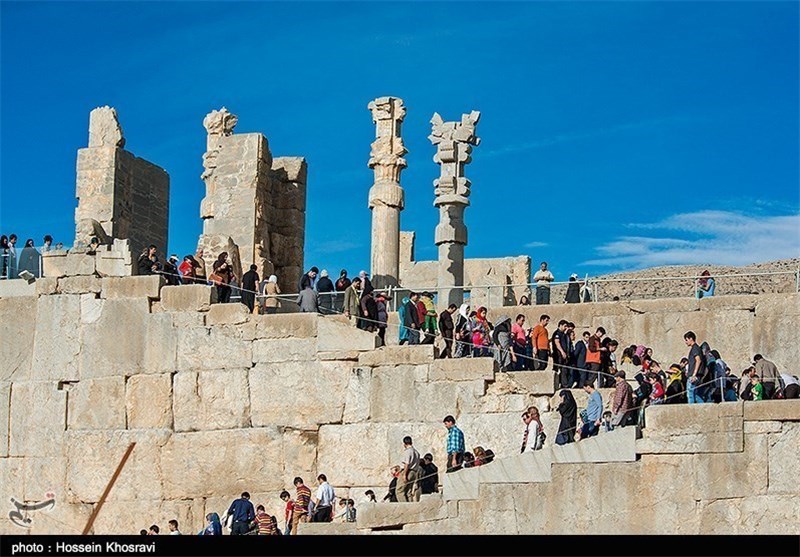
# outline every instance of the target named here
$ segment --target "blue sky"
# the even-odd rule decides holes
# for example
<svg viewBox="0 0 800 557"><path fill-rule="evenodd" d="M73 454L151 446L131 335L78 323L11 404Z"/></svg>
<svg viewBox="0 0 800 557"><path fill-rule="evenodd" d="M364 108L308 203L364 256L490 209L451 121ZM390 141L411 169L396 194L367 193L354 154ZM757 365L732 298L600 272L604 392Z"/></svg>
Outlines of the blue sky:
<svg viewBox="0 0 800 557"><path fill-rule="evenodd" d="M67 244L73 242L75 151L87 144L88 111L106 103L117 108L130 151L165 168L171 176L170 252L192 253L201 230L203 115L223 105L240 117L236 132L263 132L275 156L306 156L309 164L306 263L331 270L368 268L370 216L366 198L373 179L367 164L374 128L366 104L377 96L402 97L409 111L403 126L408 165L401 178L407 195L401 229L417 231L417 259L436 258L433 235L439 212L433 207L434 148L427 139L434 110L450 121L473 109L483 112L477 131L482 139L466 172L472 184L467 258L526 254L548 260L557 278L662 264L697 263L741 264L800 255L800 146L798 142L798 2L608 2L420 3L2 2L0 8L0 232L39 239L48 232Z"/></svg>

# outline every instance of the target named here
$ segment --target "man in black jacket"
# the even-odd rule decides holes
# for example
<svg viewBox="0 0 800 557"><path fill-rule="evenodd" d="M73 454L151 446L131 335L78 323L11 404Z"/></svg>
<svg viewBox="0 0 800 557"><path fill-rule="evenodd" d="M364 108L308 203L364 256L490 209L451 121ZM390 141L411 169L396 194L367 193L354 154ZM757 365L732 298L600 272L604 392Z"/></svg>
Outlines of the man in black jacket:
<svg viewBox="0 0 800 557"><path fill-rule="evenodd" d="M457 306L455 304L451 304L440 316L438 325L445 342L445 348L442 352L440 358L452 358L452 349L454 334L454 323L452 317L453 313L457 310Z"/></svg>
<svg viewBox="0 0 800 557"><path fill-rule="evenodd" d="M405 317L403 325L408 329L408 337L410 345L416 345L420 343L420 331L422 326L417 309L417 302L419 299L419 293L412 292L409 297L409 301L405 306Z"/></svg>

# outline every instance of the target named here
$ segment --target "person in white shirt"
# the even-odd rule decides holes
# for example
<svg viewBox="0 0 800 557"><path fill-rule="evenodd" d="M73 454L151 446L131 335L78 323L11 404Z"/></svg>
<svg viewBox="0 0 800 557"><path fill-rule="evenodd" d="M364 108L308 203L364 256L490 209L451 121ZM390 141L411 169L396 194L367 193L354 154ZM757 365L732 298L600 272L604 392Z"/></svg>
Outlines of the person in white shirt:
<svg viewBox="0 0 800 557"><path fill-rule="evenodd" d="M523 413L521 417L525 427L521 449L521 453L528 451L538 450L542 448L544 441L543 428L540 419L537 407L533 406Z"/></svg>
<svg viewBox="0 0 800 557"><path fill-rule="evenodd" d="M178 523L177 520L173 519L168 522L168 525L170 533L169 535L179 535L183 534L179 531Z"/></svg>
<svg viewBox="0 0 800 557"><path fill-rule="evenodd" d="M791 375L787 373L780 373L780 379L783 384L782 386L783 390L784 399L795 399L800 398L800 379L796 376Z"/></svg>
<svg viewBox="0 0 800 557"><path fill-rule="evenodd" d="M311 499L314 504L314 511L310 522L330 522L334 513L336 501L333 487L327 481L325 474L320 474L317 479L319 483L319 487Z"/></svg>
<svg viewBox="0 0 800 557"><path fill-rule="evenodd" d="M536 305L546 305L550 303L550 283L554 281L554 275L549 271L547 262L542 262L539 271L536 272L533 279L536 284Z"/></svg>

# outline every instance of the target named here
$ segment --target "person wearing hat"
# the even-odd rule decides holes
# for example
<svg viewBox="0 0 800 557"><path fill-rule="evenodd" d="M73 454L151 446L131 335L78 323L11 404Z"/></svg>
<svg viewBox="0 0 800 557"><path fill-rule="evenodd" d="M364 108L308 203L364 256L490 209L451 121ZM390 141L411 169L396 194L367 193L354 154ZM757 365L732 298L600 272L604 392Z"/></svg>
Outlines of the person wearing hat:
<svg viewBox="0 0 800 557"><path fill-rule="evenodd" d="M324 268L320 273L320 277L317 282L316 289L319 294L319 305L320 313L325 314L329 314L333 313L333 299L335 295L335 287L328 275L328 271Z"/></svg>
<svg viewBox="0 0 800 557"><path fill-rule="evenodd" d="M168 286L176 286L182 284L181 277L178 268L178 255L172 254L164 265L163 272Z"/></svg>
<svg viewBox="0 0 800 557"><path fill-rule="evenodd" d="M622 427L628 424L628 419L629 415L633 409L633 394L631 386L626 381L624 371L619 371L615 374L616 386L612 406L612 415L613 413L612 424L615 427Z"/></svg>
<svg viewBox="0 0 800 557"><path fill-rule="evenodd" d="M309 283L312 289L314 288L316 279L319 270L315 265L309 269L309 271L302 276L299 283L298 287L298 291L301 292L305 289L306 283Z"/></svg>
<svg viewBox="0 0 800 557"><path fill-rule="evenodd" d="M580 286L578 282L578 278L577 274L572 274L569 279L569 281L565 297L565 303L580 303Z"/></svg>

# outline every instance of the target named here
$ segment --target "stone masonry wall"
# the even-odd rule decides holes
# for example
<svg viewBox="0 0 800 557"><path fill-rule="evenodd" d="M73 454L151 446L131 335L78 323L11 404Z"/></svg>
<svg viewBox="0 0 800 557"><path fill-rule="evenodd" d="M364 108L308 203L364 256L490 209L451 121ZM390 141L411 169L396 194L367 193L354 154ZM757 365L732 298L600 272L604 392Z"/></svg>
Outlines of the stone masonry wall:
<svg viewBox="0 0 800 557"><path fill-rule="evenodd" d="M524 285L530 283L531 271L530 256L519 256L506 258L464 259L464 284L470 287L470 303L476 308L480 306L493 307L516 304L525 292L525 287L497 287L497 285ZM401 289L430 289L438 284L438 261L415 261L414 254L415 232L400 232L400 281ZM491 284L495 288L488 288Z"/></svg>
<svg viewBox="0 0 800 557"><path fill-rule="evenodd" d="M130 441L137 445L94 525L94 533L130 533L139 530L144 515L149 523L178 518L187 533L201 529L205 512L221 512L243 489L279 517L283 506L277 495L298 474L310 482L319 471L327 474L338 493L360 499L367 487L382 495L389 480L388 467L400 459L403 435L411 435L420 453L431 452L437 464L444 462L442 415L452 412L465 432L469 449L477 445L492 448L500 460L519 451L519 412L532 403L539 407L551 442L558 426L551 372L497 373L491 359L435 360L434 346L375 348L375 336L350 326L343 317L296 314L253 316L239 304L211 305L210 286L163 287L160 277L127 277L65 276L37 281L35 291L0 299L0 320L11 328L5 334L16 341L0 344L0 432L9 432L0 437L0 497L37 501L50 491L56 494L56 512L33 515L32 533L79 533ZM799 296L761 296L752 301L754 310L741 300L709 299L673 320L666 309L685 300L661 301L663 313L642 329L639 319L648 317L622 304L596 304L591 320L608 320L608 329L622 340L640 330L656 336L682 334L685 327L749 339L777 363L798 361L797 346L785 332L800 320ZM766 487L759 483L752 500L734 484L738 475L720 487L727 501L708 491L700 498L731 523L751 505L770 505L787 498L781 474ZM493 498L495 486L479 484L480 500L428 501L410 510L418 523L452 515L462 522L491 505L535 505L516 496ZM716 459L725 469L740 475L739 459L760 457L751 450L732 424L718 439L704 440L713 452L737 451L739 460ZM666 463L672 452L696 450L695 432L688 430L635 448ZM791 470L798 462L791 454L794 426L756 426L789 437L768 437L771 454ZM569 470L606 497L615 497L599 464ZM564 501L543 525L513 521L517 531L534 531L580 511ZM677 510L689 509L689 502L665 491L663 501ZM358 528L381 524L380 515L364 512ZM537 496L556 500L557 487L535 487ZM21 532L2 517L0 533ZM641 500L643 505L660 500L661 491ZM642 472L631 469L629 482L640 481ZM743 415L735 413L726 421L740 423ZM499 518L513 511L497 508ZM675 429L673 417L661 421ZM771 414L767 422L786 420ZM431 530L453 528L442 523ZM756 524L757 532L771 526Z"/></svg>

